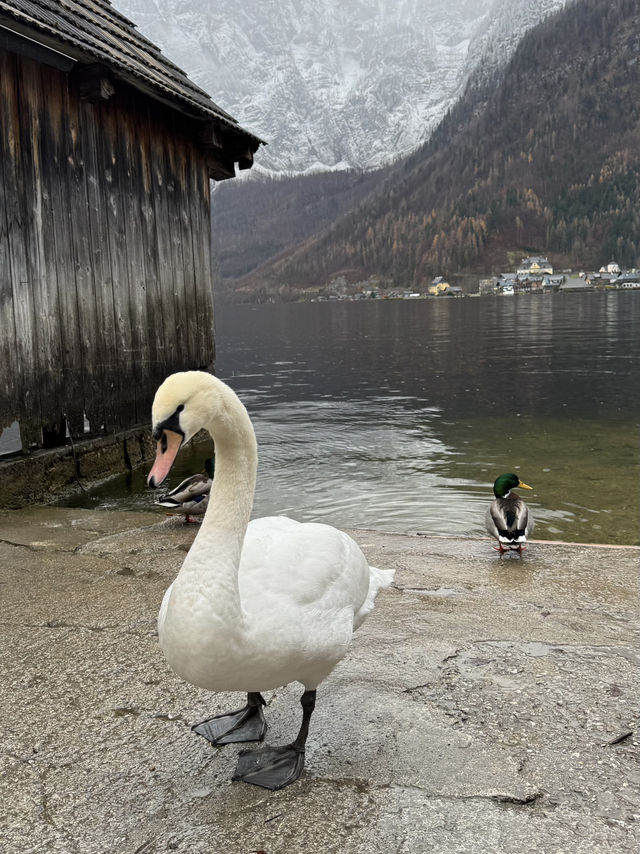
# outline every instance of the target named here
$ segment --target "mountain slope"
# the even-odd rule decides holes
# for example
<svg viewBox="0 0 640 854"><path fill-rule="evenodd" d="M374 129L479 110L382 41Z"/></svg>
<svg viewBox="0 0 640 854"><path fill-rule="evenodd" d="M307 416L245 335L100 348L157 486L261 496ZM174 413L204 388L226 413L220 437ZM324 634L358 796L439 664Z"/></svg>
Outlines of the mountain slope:
<svg viewBox="0 0 640 854"><path fill-rule="evenodd" d="M410 152L423 142L460 95L470 75L505 63L524 31L567 0L315 0L135 0L116 0L119 9L125 14L223 108L270 144L259 153L254 170L270 173L296 173L343 168L374 168Z"/></svg>
<svg viewBox="0 0 640 854"><path fill-rule="evenodd" d="M562 264L597 266L613 256L629 267L640 262L640 12L633 0L580 0L530 32L509 62L502 84L472 87L419 151L379 176L382 186L362 204L311 240L263 267L239 283L239 289L319 286L341 274L357 281L373 275L404 285L422 285L433 276L467 270L480 273L508 265L510 252L545 251Z"/></svg>
<svg viewBox="0 0 640 854"><path fill-rule="evenodd" d="M292 177L221 183L215 186L212 198L213 248L224 280L239 278L249 273L268 259L272 259L333 223L348 210L359 204L377 186L381 170L367 172L345 171L321 173Z"/></svg>

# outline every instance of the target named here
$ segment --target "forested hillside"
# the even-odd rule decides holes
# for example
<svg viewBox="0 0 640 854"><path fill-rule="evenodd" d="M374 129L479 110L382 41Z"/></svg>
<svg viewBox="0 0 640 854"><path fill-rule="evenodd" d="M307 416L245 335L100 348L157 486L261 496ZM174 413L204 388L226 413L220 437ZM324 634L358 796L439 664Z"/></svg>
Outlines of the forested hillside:
<svg viewBox="0 0 640 854"><path fill-rule="evenodd" d="M277 246L278 256L232 284L239 297L259 289L316 288L341 275L357 282L376 275L395 285L419 287L436 275L450 275L463 271L479 274L505 268L523 253L544 252L560 266L596 267L613 257L627 267L640 263L640 11L636 0L579 0L531 31L517 50L500 82L481 88L471 87L425 146L409 158L376 175L373 183L361 176L343 176L341 180L354 183L364 198L335 196L336 219L328 225L333 213L326 204L320 232L306 238L302 226L298 245L294 234L288 247ZM277 233L277 194L273 194L270 212L273 231ZM244 234L246 247L252 236Z"/></svg>
<svg viewBox="0 0 640 854"><path fill-rule="evenodd" d="M213 247L222 271L223 280L234 279L244 276L266 260L277 256L333 223L349 209L357 205L377 184L380 172L346 172L342 171L286 178L264 178L224 182L216 186L212 201L213 217Z"/></svg>

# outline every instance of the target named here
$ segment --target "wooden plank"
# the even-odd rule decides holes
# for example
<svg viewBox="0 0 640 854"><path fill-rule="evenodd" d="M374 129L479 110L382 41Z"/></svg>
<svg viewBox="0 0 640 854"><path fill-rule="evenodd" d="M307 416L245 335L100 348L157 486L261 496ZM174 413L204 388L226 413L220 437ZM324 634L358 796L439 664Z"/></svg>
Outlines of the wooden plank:
<svg viewBox="0 0 640 854"><path fill-rule="evenodd" d="M191 367L185 294L185 282L181 248L180 207L180 189L178 184L175 145L172 136L166 134L164 145L164 162L165 177L164 188L166 195L169 242L173 274L172 279L174 300L175 326L173 341L173 359L172 370L184 370Z"/></svg>
<svg viewBox="0 0 640 854"><path fill-rule="evenodd" d="M192 235L193 228L192 215L193 198L190 193L187 162L191 147L180 133L174 131L172 139L173 164L176 190L175 194L176 212L175 210L174 249L177 264L181 267L182 298L182 310L185 318L184 331L184 357L189 368L198 367L198 320Z"/></svg>
<svg viewBox="0 0 640 854"><path fill-rule="evenodd" d="M18 350L17 354L21 365L23 396L19 421L23 447L27 448L42 442L42 427L58 430L61 422L60 379L60 344L56 294L49 291L46 273L46 248L44 240L49 234L43 219L48 202L43 193L40 144L42 104L39 65L27 59L19 58L17 86L19 97L19 159L15 169L20 191L20 218L15 227L22 231L25 256L16 262L15 297L14 301Z"/></svg>
<svg viewBox="0 0 640 854"><path fill-rule="evenodd" d="M13 133L17 117L10 109L16 103L15 88L15 60L7 52L0 50L0 431L19 418L19 393L20 367L16 357L17 339L14 318L14 273L13 264L16 260L15 240L22 240L21 234L16 233L15 220L11 214L18 206L18 189L15 176L16 145Z"/></svg>
<svg viewBox="0 0 640 854"><path fill-rule="evenodd" d="M126 258L127 247L121 181L126 177L118 160L120 154L119 141L119 116L113 101L101 105L101 131L99 138L101 180L104 184L106 219L106 238L109 248L109 252L115 323L115 349L113 355L113 380L115 395L115 427L124 428L131 423L131 411L135 412L135 392L129 368L132 350L132 341L128 302L129 286Z"/></svg>
<svg viewBox="0 0 640 854"><path fill-rule="evenodd" d="M67 170L66 180L68 191L70 220L73 238L78 342L81 371L78 382L78 406L74 407L74 411L70 426L73 437L84 437L84 417L88 418L91 432L99 432L103 422L102 409L104 373L102 366L103 356L102 337L104 333L98 295L98 286L93 263L92 222L89 210L88 184L97 182L98 176L89 174L87 168L86 135L84 125L91 114L82 112L82 104L75 90L65 89L63 93L64 136Z"/></svg>
<svg viewBox="0 0 640 854"><path fill-rule="evenodd" d="M152 185L153 216L155 225L158 280L158 294L161 301L164 323L164 333L162 359L162 369L165 376L178 369L180 362L176 357L178 334L178 321L176 313L175 280L175 260L172 252L171 233L172 217L171 194L167 188L168 180L165 164L166 156L165 150L166 128L154 118L149 123L150 158Z"/></svg>
<svg viewBox="0 0 640 854"><path fill-rule="evenodd" d="M198 152L194 150L192 146L185 145L184 184L184 190L186 209L187 226L184 233L183 244L183 255L186 251L189 256L189 292L188 309L190 313L190 336L192 347L192 368L203 368L204 325L205 319L201 316L204 305L200 289L200 268L201 260L198 253L201 223L199 219L199 199L195 168L198 158Z"/></svg>
<svg viewBox="0 0 640 854"><path fill-rule="evenodd" d="M194 280L197 304L196 308L198 319L197 366L204 369L212 369L215 357L213 301L212 249L211 232L211 206L210 185L207 168L203 158L193 156L191 160L192 237L194 260Z"/></svg>
<svg viewBox="0 0 640 854"><path fill-rule="evenodd" d="M78 131L84 166L84 184L89 241L89 260L95 304L95 328L86 330L89 336L87 345L92 347L93 378L86 390L87 415L93 432L113 432L117 426L117 400L118 366L115 315L108 230L107 205L99 143L102 120L100 111L91 104L80 103Z"/></svg>
<svg viewBox="0 0 640 854"><path fill-rule="evenodd" d="M214 306L215 300L212 231L212 201L211 197L212 189L205 161L200 161L199 166L199 182L201 189L199 197L200 205L200 219L202 223L200 230L200 252L202 257L201 268L201 286L206 301L202 312L205 338L205 345L204 358L207 369L213 370L215 362L216 349L215 336L215 319Z"/></svg>
<svg viewBox="0 0 640 854"><path fill-rule="evenodd" d="M146 269L141 222L142 218L142 203L141 199L143 179L138 152L139 145L134 112L128 101L127 110L122 112L118 123L119 135L118 142L122 213L126 238L127 299L131 336L131 348L129 357L125 362L129 380L133 385L134 394L133 407L129 414L131 426L142 423L149 418L150 403L148 397L146 372L149 359L149 337L146 306Z"/></svg>
<svg viewBox="0 0 640 854"><path fill-rule="evenodd" d="M41 69L42 91L41 178L44 191L50 202L43 208L43 240L47 240L45 287L52 302L57 291L59 334L61 345L62 383L59 392L62 409L71 435L76 438L83 437L84 411L84 357L77 294L77 278L79 266L79 229L86 230L86 216L77 210L79 198L69 160L72 155L71 130L69 126L69 103L65 78L50 69ZM47 341L42 349L42 359L49 358ZM48 236L53 236L52 245Z"/></svg>
<svg viewBox="0 0 640 854"><path fill-rule="evenodd" d="M137 117L139 130L138 138L139 142L138 152L141 181L141 192L140 196L141 208L142 244L144 255L146 300L147 306L147 325L149 361L147 367L147 380L154 392L157 387L169 372L167 365L167 329L165 325L165 300L161 288L160 263L154 192L153 164L152 160L153 154L151 134L151 120L148 103L139 106Z"/></svg>

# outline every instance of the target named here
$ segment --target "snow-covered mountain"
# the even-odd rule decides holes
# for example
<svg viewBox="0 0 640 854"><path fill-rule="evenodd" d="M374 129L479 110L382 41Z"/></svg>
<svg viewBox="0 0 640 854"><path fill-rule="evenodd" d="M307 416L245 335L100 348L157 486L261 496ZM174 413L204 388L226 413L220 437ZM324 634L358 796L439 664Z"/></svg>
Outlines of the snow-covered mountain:
<svg viewBox="0 0 640 854"><path fill-rule="evenodd" d="M351 167L372 168L409 153L425 140L460 94L472 73L502 65L526 30L569 0L113 0L113 4L220 105L240 122L269 143L257 156L258 171L295 173Z"/></svg>

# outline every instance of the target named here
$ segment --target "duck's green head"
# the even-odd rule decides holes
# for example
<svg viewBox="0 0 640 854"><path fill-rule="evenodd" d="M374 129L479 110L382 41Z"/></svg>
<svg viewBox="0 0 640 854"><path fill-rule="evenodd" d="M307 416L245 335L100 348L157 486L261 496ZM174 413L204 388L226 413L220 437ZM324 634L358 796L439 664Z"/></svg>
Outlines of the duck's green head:
<svg viewBox="0 0 640 854"><path fill-rule="evenodd" d="M532 489L532 488L520 480L516 474L512 473L506 473L501 475L495 480L493 488L494 495L499 498L505 497L509 493L511 489L518 488Z"/></svg>

